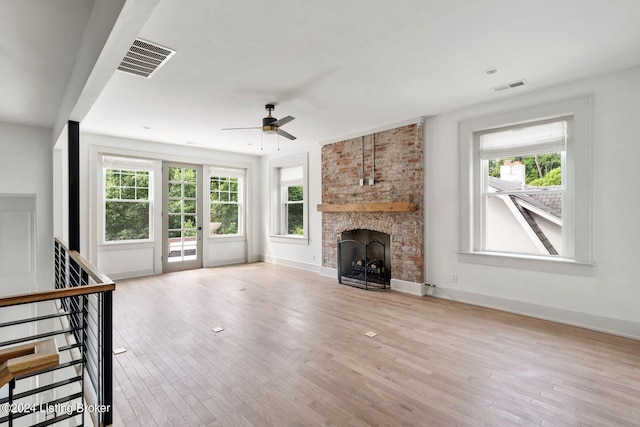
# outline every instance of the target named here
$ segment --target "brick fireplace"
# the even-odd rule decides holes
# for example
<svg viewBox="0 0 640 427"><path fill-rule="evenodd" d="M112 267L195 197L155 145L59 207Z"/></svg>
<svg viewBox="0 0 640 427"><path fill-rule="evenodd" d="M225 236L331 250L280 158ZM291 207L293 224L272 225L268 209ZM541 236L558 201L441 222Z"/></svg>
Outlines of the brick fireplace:
<svg viewBox="0 0 640 427"><path fill-rule="evenodd" d="M337 269L337 241L344 231L359 229L378 231L390 235L391 281L397 280L422 284L424 280L424 231L423 212L424 186L423 163L423 131L421 122L393 129L329 144L322 146L322 204L318 208L322 212L322 229L323 233L322 262L323 267Z"/></svg>

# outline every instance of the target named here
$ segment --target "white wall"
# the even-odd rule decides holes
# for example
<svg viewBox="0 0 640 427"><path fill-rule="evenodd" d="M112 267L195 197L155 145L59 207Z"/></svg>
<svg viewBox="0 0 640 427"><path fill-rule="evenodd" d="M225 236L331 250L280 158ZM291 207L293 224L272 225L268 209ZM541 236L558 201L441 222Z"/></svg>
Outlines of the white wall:
<svg viewBox="0 0 640 427"><path fill-rule="evenodd" d="M247 170L248 216L246 239L217 239L208 237L207 233L203 233L203 266L208 267L243 261L253 262L260 259L261 248L260 244L261 226L260 220L263 215L260 209L261 172L259 157L186 146L181 146L81 133L81 219L81 253L112 279L162 273L162 231L160 211L162 196L161 186L162 178L160 168L163 161L168 161L195 164L243 168ZM152 241L143 243L102 244L99 230L102 222L98 219L102 202L102 191L99 184L99 178L103 168L100 162L101 154L128 156L156 160L154 200L156 201L154 212L155 227Z"/></svg>
<svg viewBox="0 0 640 427"><path fill-rule="evenodd" d="M317 205L321 203L321 145L316 145L302 147L298 149L262 157L261 162L262 175L260 185L260 191L262 211L260 218L262 231L264 229L263 238L262 259L269 262L286 265L316 272L320 272L322 253L322 220L321 213L317 211ZM270 228L270 202L269 197L271 193L270 186L270 164L273 159L284 158L304 152L308 153L308 192L309 198L308 202L309 228L308 232L309 238L308 244L292 243L284 243L280 241L273 241L269 238Z"/></svg>
<svg viewBox="0 0 640 427"><path fill-rule="evenodd" d="M637 188L639 177L636 163L640 163L640 122L638 116L640 101L640 68L620 72L570 83L428 118L425 124L426 200L427 283L437 284L434 295L589 327L640 338L640 298L638 250L640 227L635 226L640 202ZM593 137L594 231L596 269L593 277L548 273L459 262L458 255L460 236L458 122L464 119L544 104L591 93L594 100L592 133ZM450 281L453 273L457 274L457 282Z"/></svg>
<svg viewBox="0 0 640 427"><path fill-rule="evenodd" d="M50 129L10 124L0 123L0 194L11 195L24 195L35 196L35 246L35 271L36 283L29 285L30 289L19 289L20 293L53 288L53 199L52 194L53 154ZM9 289L11 282L11 277L0 276L0 289Z"/></svg>
<svg viewBox="0 0 640 427"><path fill-rule="evenodd" d="M0 296L14 295L53 288L53 203L51 178L53 171L53 162L51 136L51 129L0 123L0 205L6 202L5 209L0 208L4 220L10 221L0 226L0 239L16 240L21 238L23 245L17 245L21 251L16 260L18 264L6 268L0 267ZM0 309L0 323L36 316L39 312L35 305L21 305ZM39 332L32 323L3 328L3 340L22 337ZM33 380L25 380L21 386L25 389L34 387ZM6 397L8 392L5 386L0 392L0 397ZM35 251L35 259L24 260L25 256L30 258ZM22 235L34 231L30 237ZM24 253L25 248L29 254Z"/></svg>

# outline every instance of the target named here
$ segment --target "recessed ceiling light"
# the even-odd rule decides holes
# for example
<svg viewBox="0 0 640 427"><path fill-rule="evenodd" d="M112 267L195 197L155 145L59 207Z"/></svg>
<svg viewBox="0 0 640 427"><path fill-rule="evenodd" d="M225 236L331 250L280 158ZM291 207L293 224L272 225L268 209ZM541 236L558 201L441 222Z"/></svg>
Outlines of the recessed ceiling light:
<svg viewBox="0 0 640 427"><path fill-rule="evenodd" d="M485 70L484 70L483 74L488 75L492 75L498 73L499 69L500 68L492 67L494 68L489 68Z"/></svg>
<svg viewBox="0 0 640 427"><path fill-rule="evenodd" d="M148 126L143 126L143 129L147 130L152 129Z"/></svg>

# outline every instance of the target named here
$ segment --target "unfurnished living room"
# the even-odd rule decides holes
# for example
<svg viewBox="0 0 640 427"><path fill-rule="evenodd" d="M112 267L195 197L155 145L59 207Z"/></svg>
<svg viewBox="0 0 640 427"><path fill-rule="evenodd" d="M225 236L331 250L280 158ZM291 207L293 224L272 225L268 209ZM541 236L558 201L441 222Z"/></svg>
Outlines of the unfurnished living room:
<svg viewBox="0 0 640 427"><path fill-rule="evenodd" d="M306 2L286 0L0 0L0 426L233 426L640 426L640 263L636 164L640 158L640 2L636 0L369 0Z"/></svg>

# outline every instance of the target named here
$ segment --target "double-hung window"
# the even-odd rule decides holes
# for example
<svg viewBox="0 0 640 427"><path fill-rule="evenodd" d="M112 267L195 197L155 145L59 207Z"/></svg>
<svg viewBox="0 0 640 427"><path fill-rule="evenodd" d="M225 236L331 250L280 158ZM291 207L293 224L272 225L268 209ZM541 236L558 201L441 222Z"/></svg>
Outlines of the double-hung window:
<svg viewBox="0 0 640 427"><path fill-rule="evenodd" d="M562 177L566 155L567 127L570 121L569 117L485 131L477 133L476 138L479 149L479 167L481 171L481 183L480 216L481 220L480 249L486 251L551 256L563 256L566 245L562 243L566 236L563 232L563 198L566 188Z"/></svg>
<svg viewBox="0 0 640 427"><path fill-rule="evenodd" d="M104 242L138 241L151 239L152 233L152 202L153 166L151 162L144 160L103 156L103 195L104 211L103 232Z"/></svg>
<svg viewBox="0 0 640 427"><path fill-rule="evenodd" d="M272 228L271 234L272 240L285 239L279 241L298 242L308 242L308 186L307 169L308 163L307 154L272 160L271 169L272 196L271 200Z"/></svg>
<svg viewBox="0 0 640 427"><path fill-rule="evenodd" d="M213 167L210 170L210 236L240 236L244 235L244 190L245 170L225 169Z"/></svg>
<svg viewBox="0 0 640 427"><path fill-rule="evenodd" d="M593 274L591 178L591 150L590 135L591 97L587 96L544 106L465 120L460 123L460 162L461 182L460 215L461 219L459 259L464 262L588 275Z"/></svg>
<svg viewBox="0 0 640 427"><path fill-rule="evenodd" d="M281 219L282 222L281 227L285 234L290 235L302 236L304 233L304 197L303 170L302 165L280 169L281 212L282 212Z"/></svg>

